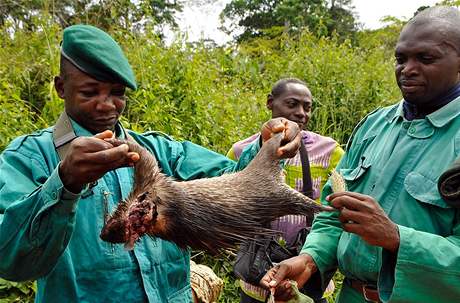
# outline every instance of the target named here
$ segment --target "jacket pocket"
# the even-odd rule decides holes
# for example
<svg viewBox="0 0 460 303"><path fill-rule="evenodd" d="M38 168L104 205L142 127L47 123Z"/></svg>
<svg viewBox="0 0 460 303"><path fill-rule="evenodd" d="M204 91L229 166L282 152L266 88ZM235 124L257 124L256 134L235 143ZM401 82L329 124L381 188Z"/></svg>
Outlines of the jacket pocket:
<svg viewBox="0 0 460 303"><path fill-rule="evenodd" d="M451 208L442 198L438 192L437 181L436 182L418 172L410 172L406 177L404 181L404 186L407 192L416 200L423 203L435 206L446 209Z"/></svg>
<svg viewBox="0 0 460 303"><path fill-rule="evenodd" d="M347 190L352 191L352 190L357 182L358 181L362 179L362 177L366 175L371 166L371 162L366 160L365 156L363 158L360 162L357 167L353 168L342 168L340 169L340 173L345 181L346 181L347 186Z"/></svg>

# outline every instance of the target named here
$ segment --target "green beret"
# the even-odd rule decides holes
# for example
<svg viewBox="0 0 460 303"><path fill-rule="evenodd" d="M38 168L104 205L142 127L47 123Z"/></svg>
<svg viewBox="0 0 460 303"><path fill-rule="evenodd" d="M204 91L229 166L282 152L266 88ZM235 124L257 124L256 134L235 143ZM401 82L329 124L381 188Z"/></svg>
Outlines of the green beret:
<svg viewBox="0 0 460 303"><path fill-rule="evenodd" d="M99 81L115 83L120 83L134 90L137 88L135 77L130 65L121 48L114 39L105 32L93 26L87 25L73 25L65 29L63 33L63 39L61 49L61 54L79 69Z"/></svg>

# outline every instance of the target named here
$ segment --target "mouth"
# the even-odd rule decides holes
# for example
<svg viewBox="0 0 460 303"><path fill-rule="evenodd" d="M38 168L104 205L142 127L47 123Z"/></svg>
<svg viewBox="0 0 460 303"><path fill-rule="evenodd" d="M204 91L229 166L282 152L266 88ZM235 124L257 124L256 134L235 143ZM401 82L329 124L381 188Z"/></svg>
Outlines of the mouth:
<svg viewBox="0 0 460 303"><path fill-rule="evenodd" d="M416 81L408 80L403 80L401 81L400 82L400 87L403 92L409 94L414 93L418 91L424 87L424 84Z"/></svg>
<svg viewBox="0 0 460 303"><path fill-rule="evenodd" d="M116 116L109 116L111 117L98 118L94 119L95 124L102 125L111 125L116 123L118 119L118 117Z"/></svg>
<svg viewBox="0 0 460 303"><path fill-rule="evenodd" d="M302 131L304 127L306 123L307 122L296 121L292 121L295 122L297 124L298 124L299 127Z"/></svg>

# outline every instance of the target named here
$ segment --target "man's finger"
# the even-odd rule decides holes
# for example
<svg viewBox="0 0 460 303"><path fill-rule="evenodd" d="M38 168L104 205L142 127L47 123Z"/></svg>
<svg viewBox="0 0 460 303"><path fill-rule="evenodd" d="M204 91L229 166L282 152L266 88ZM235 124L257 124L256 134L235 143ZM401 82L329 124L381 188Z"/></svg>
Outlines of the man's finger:
<svg viewBox="0 0 460 303"><path fill-rule="evenodd" d="M274 273L272 281L276 281L275 284L276 285L281 281L285 280L287 274L289 270L289 268L287 265L281 264L279 266L278 264L275 272L274 270ZM269 283L274 283L272 282L271 282Z"/></svg>
<svg viewBox="0 0 460 303"><path fill-rule="evenodd" d="M136 152L128 152L127 157L128 155L128 157L132 162L136 162L140 159L140 155Z"/></svg>
<svg viewBox="0 0 460 303"><path fill-rule="evenodd" d="M285 130L286 125L287 124L283 122L281 118L277 118L279 119L274 119L270 120L263 125L261 132L261 134L263 142L264 142L270 139L273 135L273 134L281 132Z"/></svg>
<svg viewBox="0 0 460 303"><path fill-rule="evenodd" d="M273 279L274 272L276 271L276 267L272 267L274 268L269 269L260 281L259 283L260 285L261 286L267 289L268 289L271 287L270 284Z"/></svg>
<svg viewBox="0 0 460 303"><path fill-rule="evenodd" d="M296 136L295 139L289 142L285 145L278 148L277 152L277 156L281 158L290 158L296 155L300 147L300 136Z"/></svg>
<svg viewBox="0 0 460 303"><path fill-rule="evenodd" d="M334 193L332 194L327 197L328 201L329 201L338 197L347 196L352 197L359 200L366 200L370 197L369 196L359 193L347 191L342 191L344 192L340 192Z"/></svg>
<svg viewBox="0 0 460 303"><path fill-rule="evenodd" d="M297 123L291 122L293 121L286 120L285 125L286 125L285 130L285 135L284 139L287 141L292 141L297 137L301 135L300 133L300 129Z"/></svg>
<svg viewBox="0 0 460 303"><path fill-rule="evenodd" d="M91 154L90 157L91 161L101 164L105 164L122 160L126 161L129 149L128 145L126 144L122 144L122 145L105 150L99 151Z"/></svg>
<svg viewBox="0 0 460 303"><path fill-rule="evenodd" d="M347 195L343 195L334 198L330 200L330 205L337 209L346 208L351 210L364 211L365 211L370 209L368 204L367 202Z"/></svg>
<svg viewBox="0 0 460 303"><path fill-rule="evenodd" d="M338 218L341 223L343 224L352 222L358 224L362 223L367 221L366 220L367 216L361 212L353 210L346 208L342 208L342 210L341 210Z"/></svg>
<svg viewBox="0 0 460 303"><path fill-rule="evenodd" d="M108 130L105 131L101 133L99 133L93 136L96 138L101 139L107 139L112 138L114 137L114 133L112 131Z"/></svg>

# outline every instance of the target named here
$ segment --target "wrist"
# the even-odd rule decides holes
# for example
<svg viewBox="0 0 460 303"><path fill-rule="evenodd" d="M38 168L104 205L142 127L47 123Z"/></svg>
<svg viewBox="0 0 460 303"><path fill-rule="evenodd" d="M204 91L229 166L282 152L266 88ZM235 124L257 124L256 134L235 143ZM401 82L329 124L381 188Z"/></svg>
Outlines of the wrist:
<svg viewBox="0 0 460 303"><path fill-rule="evenodd" d="M387 242L389 243L384 248L393 253L397 253L397 252L399 249L400 244L400 240L399 229L397 225L393 223L393 230L391 240Z"/></svg>
<svg viewBox="0 0 460 303"><path fill-rule="evenodd" d="M305 267L312 273L314 273L318 271L318 268L314 260L311 255L307 254L303 254L299 255L302 256L302 262L303 262Z"/></svg>
<svg viewBox="0 0 460 303"><path fill-rule="evenodd" d="M80 184L73 181L72 180L72 174L67 173L63 172L66 170L63 167L62 161L59 165L58 170L59 178L60 178L63 185L66 190L74 194L78 194L82 191L85 186L85 184Z"/></svg>

